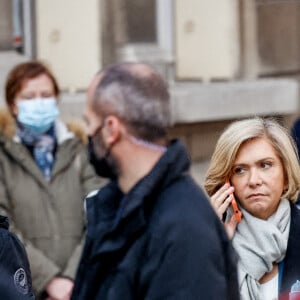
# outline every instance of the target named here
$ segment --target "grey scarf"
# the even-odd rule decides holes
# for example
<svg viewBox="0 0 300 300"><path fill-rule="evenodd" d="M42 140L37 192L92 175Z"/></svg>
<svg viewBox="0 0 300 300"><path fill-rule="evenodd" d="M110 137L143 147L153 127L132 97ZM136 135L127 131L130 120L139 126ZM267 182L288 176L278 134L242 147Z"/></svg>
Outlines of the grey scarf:
<svg viewBox="0 0 300 300"><path fill-rule="evenodd" d="M259 219L251 215L242 208L243 217L242 221L239 223L233 239L233 245L239 257L238 268L239 286L240 290L241 300L261 300L259 279L266 273L272 270L274 262L280 262L285 256L288 239L290 223L290 205L288 199L282 199L276 212L267 220Z"/></svg>

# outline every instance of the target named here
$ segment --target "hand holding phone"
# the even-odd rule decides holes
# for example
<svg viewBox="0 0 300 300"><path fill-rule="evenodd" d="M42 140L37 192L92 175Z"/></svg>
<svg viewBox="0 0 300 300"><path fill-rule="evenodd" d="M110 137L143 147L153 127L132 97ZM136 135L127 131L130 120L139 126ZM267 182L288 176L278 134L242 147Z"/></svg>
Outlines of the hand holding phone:
<svg viewBox="0 0 300 300"><path fill-rule="evenodd" d="M236 199L235 198L233 192L232 194L233 200L232 198L231 204L235 217L236 221L239 222L241 221L242 217L242 212L239 210ZM229 185L230 185L229 180L228 180L225 182Z"/></svg>

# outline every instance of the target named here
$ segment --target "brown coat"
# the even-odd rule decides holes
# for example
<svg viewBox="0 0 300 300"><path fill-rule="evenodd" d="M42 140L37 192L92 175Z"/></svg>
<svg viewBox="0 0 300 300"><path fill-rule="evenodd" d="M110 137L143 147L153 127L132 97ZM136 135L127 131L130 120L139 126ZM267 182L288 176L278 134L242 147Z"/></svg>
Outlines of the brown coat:
<svg viewBox="0 0 300 300"><path fill-rule="evenodd" d="M15 120L6 112L0 111L0 213L9 216L11 225L11 230L16 232L24 244L29 257L33 282L33 287L36 292L41 292L49 280L57 274L65 276L74 277L81 251L84 232L84 223L83 200L87 193L100 187L100 179L96 177L92 168L88 162L86 147L83 142L83 131L76 129L77 133L81 133L81 138L75 135L61 122L56 122L56 130L58 143L55 162L50 183L46 181L31 155L15 134Z"/></svg>

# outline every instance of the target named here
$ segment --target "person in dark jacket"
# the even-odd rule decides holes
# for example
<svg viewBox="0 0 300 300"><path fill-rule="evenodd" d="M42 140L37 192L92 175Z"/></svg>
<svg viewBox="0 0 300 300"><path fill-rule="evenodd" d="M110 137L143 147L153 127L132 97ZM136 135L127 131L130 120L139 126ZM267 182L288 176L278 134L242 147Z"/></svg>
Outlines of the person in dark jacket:
<svg viewBox="0 0 300 300"><path fill-rule="evenodd" d="M298 156L300 155L300 118L298 118L294 123L291 129L291 134L295 142L297 148Z"/></svg>
<svg viewBox="0 0 300 300"><path fill-rule="evenodd" d="M292 127L291 128L291 135L295 142L295 144L297 149L298 159L300 155L300 118L299 118L297 119L296 119ZM300 207L300 197L298 194L298 198L295 203L298 208Z"/></svg>
<svg viewBox="0 0 300 300"><path fill-rule="evenodd" d="M35 297L32 291L32 283L29 262L24 247L14 233L11 233L8 229L9 227L8 218L0 215L0 299L11 300L34 300Z"/></svg>
<svg viewBox="0 0 300 300"><path fill-rule="evenodd" d="M188 174L190 161L183 145L179 140L167 141L167 129L170 123L168 90L160 75L147 65L138 63L125 63L108 67L100 77L94 96L93 108L98 117L93 120L86 115L92 138L92 148L100 166L110 166L110 177L116 179L111 181L103 188L89 195L86 199L87 227L85 245L75 281L72 300L121 300L145 299L150 300L225 299L232 300L239 299L238 292L235 256L224 229L205 195Z"/></svg>

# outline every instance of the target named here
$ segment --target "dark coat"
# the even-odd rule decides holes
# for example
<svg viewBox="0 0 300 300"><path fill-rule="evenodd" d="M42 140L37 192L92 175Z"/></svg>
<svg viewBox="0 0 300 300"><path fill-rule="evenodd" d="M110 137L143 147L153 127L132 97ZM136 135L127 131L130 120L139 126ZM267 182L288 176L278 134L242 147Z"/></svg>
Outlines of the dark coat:
<svg viewBox="0 0 300 300"><path fill-rule="evenodd" d="M291 134L294 139L294 141L295 141L298 153L300 156L300 118L298 118L293 125L291 129Z"/></svg>
<svg viewBox="0 0 300 300"><path fill-rule="evenodd" d="M280 300L286 299L287 300L289 299L288 294L290 291L292 285L298 280L300 280L300 210L293 204L291 204L291 217L290 230L287 249L286 255L283 264L283 269L281 285L280 293L281 295Z"/></svg>
<svg viewBox="0 0 300 300"><path fill-rule="evenodd" d="M222 224L214 212L208 200L204 194L187 173L189 166L189 161L184 148L180 142L174 141L149 174L139 181L131 191L125 195L118 189L116 183L112 182L102 189L95 195L90 197L86 200L88 221L86 242L83 254L75 282L72 300L126 300L137 299L160 300L182 300L213 299L232 300L239 299L238 293L236 267L234 262L235 256Z"/></svg>
<svg viewBox="0 0 300 300"><path fill-rule="evenodd" d="M0 216L0 299L11 300L31 300L35 299L32 290L32 286L31 277L28 259L25 250L23 246L16 236L16 235L8 231L8 220L6 217Z"/></svg>

